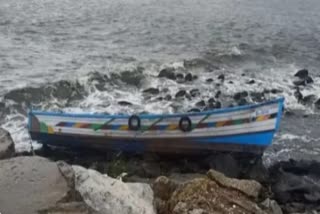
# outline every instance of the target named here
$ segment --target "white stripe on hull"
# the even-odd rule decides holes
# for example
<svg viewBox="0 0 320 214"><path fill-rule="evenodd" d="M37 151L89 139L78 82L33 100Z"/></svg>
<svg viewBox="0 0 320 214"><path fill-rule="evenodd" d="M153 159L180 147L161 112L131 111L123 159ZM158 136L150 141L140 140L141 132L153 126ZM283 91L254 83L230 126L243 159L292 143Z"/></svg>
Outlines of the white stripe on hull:
<svg viewBox="0 0 320 214"><path fill-rule="evenodd" d="M83 129L67 127L54 127L54 131L61 134L65 133L66 134L85 135L96 136L105 136L116 137L133 138L143 139L154 138L175 138L198 137L206 137L223 136L228 135L249 133L265 131L274 130L276 125L276 119L269 119L269 120L238 125L227 126L223 127L210 127L206 128L196 129L190 132L183 132L180 130L167 130L161 131L161 130L141 132L129 131L105 130L101 130L95 131L91 129Z"/></svg>

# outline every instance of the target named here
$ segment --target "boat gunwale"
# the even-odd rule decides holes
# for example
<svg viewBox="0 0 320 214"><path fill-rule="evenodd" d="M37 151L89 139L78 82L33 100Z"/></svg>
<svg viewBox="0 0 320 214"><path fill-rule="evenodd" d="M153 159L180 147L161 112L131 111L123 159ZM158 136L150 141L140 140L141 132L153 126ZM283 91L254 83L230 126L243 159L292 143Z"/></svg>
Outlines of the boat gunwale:
<svg viewBox="0 0 320 214"><path fill-rule="evenodd" d="M267 105L278 103L280 103L284 101L284 97L282 97L275 99L271 100L261 103L254 104L241 106L231 107L219 109L209 110L211 111L195 112L178 113L168 114L136 114L142 119L150 119L157 118L161 117L170 118L185 116L200 116L204 115L228 113L237 111L253 109ZM107 115L100 113L71 113L57 112L43 111L35 110L31 109L29 109L29 115L31 114L43 116L71 117L80 118L108 118L123 119L128 118L133 114L113 114Z"/></svg>

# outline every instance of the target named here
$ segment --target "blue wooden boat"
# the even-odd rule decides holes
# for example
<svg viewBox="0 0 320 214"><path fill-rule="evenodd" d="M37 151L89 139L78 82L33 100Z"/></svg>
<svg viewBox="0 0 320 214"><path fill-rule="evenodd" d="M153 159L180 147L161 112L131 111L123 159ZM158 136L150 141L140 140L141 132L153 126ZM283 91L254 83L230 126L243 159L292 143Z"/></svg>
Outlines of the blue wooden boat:
<svg viewBox="0 0 320 214"><path fill-rule="evenodd" d="M37 111L31 110L28 115L28 128L32 139L46 145L70 147L85 147L136 152L181 153L194 153L219 151L263 153L264 149L272 143L273 136L278 129L282 113L284 98L277 99L258 104L193 113L173 114L112 115L94 114L78 114L60 113Z"/></svg>

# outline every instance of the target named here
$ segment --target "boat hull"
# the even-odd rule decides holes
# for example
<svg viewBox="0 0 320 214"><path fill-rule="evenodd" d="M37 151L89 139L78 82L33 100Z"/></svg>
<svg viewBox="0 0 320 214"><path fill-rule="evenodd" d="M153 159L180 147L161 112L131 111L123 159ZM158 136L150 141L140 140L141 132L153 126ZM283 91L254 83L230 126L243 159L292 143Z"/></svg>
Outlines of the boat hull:
<svg viewBox="0 0 320 214"><path fill-rule="evenodd" d="M32 139L48 145L74 147L81 147L123 151L140 153L147 152L172 153L197 153L217 151L245 152L252 153L263 153L264 149L271 144L273 137L279 126L280 118L282 113L283 99L276 100L256 105L232 108L215 111L186 114L160 115L140 115L141 123L146 126L138 130L130 130L126 125L129 116L119 115L114 116L65 114L61 113L33 112L29 112L29 130ZM191 119L193 126L191 131L186 132L179 129L179 118L188 116Z"/></svg>

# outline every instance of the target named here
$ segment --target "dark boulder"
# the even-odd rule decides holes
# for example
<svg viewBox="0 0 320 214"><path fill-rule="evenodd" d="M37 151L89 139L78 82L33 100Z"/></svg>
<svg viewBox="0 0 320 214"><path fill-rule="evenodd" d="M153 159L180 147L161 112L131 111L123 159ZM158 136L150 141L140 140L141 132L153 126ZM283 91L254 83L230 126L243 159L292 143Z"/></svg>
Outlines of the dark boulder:
<svg viewBox="0 0 320 214"><path fill-rule="evenodd" d="M280 93L283 92L282 90L273 88L272 90L271 88L271 93L274 94Z"/></svg>
<svg viewBox="0 0 320 214"><path fill-rule="evenodd" d="M195 97L200 96L200 92L199 89L191 89L193 90L189 90L191 91L189 92L192 97Z"/></svg>
<svg viewBox="0 0 320 214"><path fill-rule="evenodd" d="M122 106L132 106L133 104L127 101L119 101L118 104Z"/></svg>
<svg viewBox="0 0 320 214"><path fill-rule="evenodd" d="M184 77L185 76L181 73L179 73L176 75L176 79L183 79Z"/></svg>
<svg viewBox="0 0 320 214"><path fill-rule="evenodd" d="M180 97L184 97L186 95L186 91L185 90L181 90L179 91L175 94L176 99L177 98Z"/></svg>
<svg viewBox="0 0 320 214"><path fill-rule="evenodd" d="M263 93L268 94L272 91L268 89L264 89Z"/></svg>
<svg viewBox="0 0 320 214"><path fill-rule="evenodd" d="M241 92L237 92L239 93L234 94L233 98L236 100L240 100L241 98Z"/></svg>
<svg viewBox="0 0 320 214"><path fill-rule="evenodd" d="M303 69L298 71L297 71L295 75L293 76L298 77L302 79L305 79L309 74L309 73L307 69Z"/></svg>
<svg viewBox="0 0 320 214"><path fill-rule="evenodd" d="M308 76L305 80L306 84L310 84L314 82L312 78L313 77Z"/></svg>
<svg viewBox="0 0 320 214"><path fill-rule="evenodd" d="M187 92L185 96L188 100L192 100L192 96L188 93Z"/></svg>
<svg viewBox="0 0 320 214"><path fill-rule="evenodd" d="M256 102L261 102L265 100L264 93L262 92L250 92L250 96L253 101Z"/></svg>
<svg viewBox="0 0 320 214"><path fill-rule="evenodd" d="M209 83L213 82L213 79L211 78L209 78L205 80L207 81L205 82Z"/></svg>
<svg viewBox="0 0 320 214"><path fill-rule="evenodd" d="M320 208L320 182L319 184L320 176L320 163L315 161L310 161L302 160L300 161L290 160L286 162L280 162L269 168L269 174L272 175L271 179L271 187L274 194L275 198L280 204L285 205L285 212L295 212L308 211L308 208L313 207L311 208L316 210Z"/></svg>
<svg viewBox="0 0 320 214"><path fill-rule="evenodd" d="M189 112L201 112L201 110L197 108L193 108L189 110L187 111Z"/></svg>
<svg viewBox="0 0 320 214"><path fill-rule="evenodd" d="M250 85L255 83L255 80L251 79L253 80L248 81L247 84L251 84Z"/></svg>
<svg viewBox="0 0 320 214"><path fill-rule="evenodd" d="M1 128L0 129L0 160L3 159L9 158L14 156L15 154L15 150L14 143L9 132Z"/></svg>
<svg viewBox="0 0 320 214"><path fill-rule="evenodd" d="M193 80L197 80L198 78L198 76L197 75L193 75L192 79L193 77Z"/></svg>
<svg viewBox="0 0 320 214"><path fill-rule="evenodd" d="M147 93L155 95L159 94L160 90L159 92L159 89L155 88L150 88L143 90L143 93Z"/></svg>
<svg viewBox="0 0 320 214"><path fill-rule="evenodd" d="M168 101L172 100L172 96L169 94L165 96L164 99L164 100Z"/></svg>
<svg viewBox="0 0 320 214"><path fill-rule="evenodd" d="M247 91L244 91L236 93L233 97L235 100L240 100L242 98L246 98L248 96L248 92Z"/></svg>
<svg viewBox="0 0 320 214"><path fill-rule="evenodd" d="M208 101L208 103L214 103L215 101L215 99L213 98L209 98Z"/></svg>
<svg viewBox="0 0 320 214"><path fill-rule="evenodd" d="M222 81L222 83L225 79L225 75L223 74L222 74L218 76L218 79Z"/></svg>
<svg viewBox="0 0 320 214"><path fill-rule="evenodd" d="M315 95L311 94L311 95L304 96L302 99L302 103L305 105L309 105L313 104L316 100L317 99Z"/></svg>
<svg viewBox="0 0 320 214"><path fill-rule="evenodd" d="M205 101L202 100L198 102L195 104L197 107L204 107L206 105Z"/></svg>
<svg viewBox="0 0 320 214"><path fill-rule="evenodd" d="M126 83L126 84L140 87L145 79L144 68L139 66L133 70L129 70L123 71L120 73L111 73L111 78L108 78L107 75L103 75L104 80L105 78L104 82L100 80L99 79L99 83L100 87L103 87L105 85L105 81L111 81L113 82L119 80L124 83Z"/></svg>
<svg viewBox="0 0 320 214"><path fill-rule="evenodd" d="M215 97L216 99L220 97L221 93L220 89L219 91L216 92Z"/></svg>
<svg viewBox="0 0 320 214"><path fill-rule="evenodd" d="M185 76L185 81L192 81L193 79L192 75L193 74L189 73Z"/></svg>
<svg viewBox="0 0 320 214"><path fill-rule="evenodd" d="M164 68L166 69L162 69L158 75L158 77L163 77L168 79L175 80L176 78L174 71L174 68Z"/></svg>
<svg viewBox="0 0 320 214"><path fill-rule="evenodd" d="M231 84L235 83L232 81L227 82L230 84Z"/></svg>
<svg viewBox="0 0 320 214"><path fill-rule="evenodd" d="M320 109L320 99L318 99L314 104L317 109Z"/></svg>
<svg viewBox="0 0 320 214"><path fill-rule="evenodd" d="M208 103L204 110L206 111L209 110L215 109L215 103Z"/></svg>
<svg viewBox="0 0 320 214"><path fill-rule="evenodd" d="M222 106L221 101L220 103L219 101L215 103L215 107L216 109L220 109Z"/></svg>
<svg viewBox="0 0 320 214"><path fill-rule="evenodd" d="M241 98L238 102L239 107L240 106L247 105L249 104L247 100L245 98Z"/></svg>

